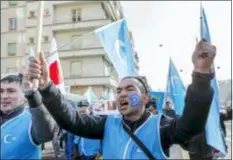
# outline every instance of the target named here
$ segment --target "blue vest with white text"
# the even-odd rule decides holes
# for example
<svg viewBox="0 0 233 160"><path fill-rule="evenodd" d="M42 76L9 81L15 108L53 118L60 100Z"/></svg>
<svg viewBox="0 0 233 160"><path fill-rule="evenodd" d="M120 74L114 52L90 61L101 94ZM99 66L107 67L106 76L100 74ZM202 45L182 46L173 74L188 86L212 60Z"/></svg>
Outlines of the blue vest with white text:
<svg viewBox="0 0 233 160"><path fill-rule="evenodd" d="M99 153L100 149L100 140L94 139L80 138L79 136L75 136L75 138L74 143L77 144L78 144L79 152L81 155L90 156L97 155L95 154Z"/></svg>
<svg viewBox="0 0 233 160"><path fill-rule="evenodd" d="M34 143L31 136L31 116L29 112L25 109L21 114L15 117L4 123L1 127L1 159L40 159L41 157L41 148L35 144Z"/></svg>
<svg viewBox="0 0 233 160"><path fill-rule="evenodd" d="M122 123L122 116L120 115L110 115L108 117L105 125L104 138L102 142L102 151L103 159L148 159L148 158L144 153L131 138L123 128ZM134 132L137 137L138 137L157 159L167 159L167 158L162 149L160 135L160 122L161 116L160 114L158 115L152 115Z"/></svg>

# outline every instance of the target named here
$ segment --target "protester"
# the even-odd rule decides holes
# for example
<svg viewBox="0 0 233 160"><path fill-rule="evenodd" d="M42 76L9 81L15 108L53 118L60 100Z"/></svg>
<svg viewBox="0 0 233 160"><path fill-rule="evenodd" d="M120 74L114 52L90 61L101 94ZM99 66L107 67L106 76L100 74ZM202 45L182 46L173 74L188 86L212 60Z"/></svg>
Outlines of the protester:
<svg viewBox="0 0 233 160"><path fill-rule="evenodd" d="M73 160L75 156L75 152L74 154L75 148L74 140L75 136L72 133L68 132L65 130L63 130L63 134L65 138L64 141L65 139L65 153L67 160ZM77 106L74 102L67 100L65 100L65 104L66 103L68 108L74 111L76 110Z"/></svg>
<svg viewBox="0 0 233 160"><path fill-rule="evenodd" d="M155 115L158 114L156 100L155 99L151 99L147 105L146 104L146 109L149 113L150 112Z"/></svg>
<svg viewBox="0 0 233 160"><path fill-rule="evenodd" d="M226 127L224 123L224 121L227 121L232 120L232 110L231 106L227 106L226 111L227 112L220 113L220 125L223 131L224 135L225 137L226 135Z"/></svg>
<svg viewBox="0 0 233 160"><path fill-rule="evenodd" d="M1 104L0 113L1 135L1 159L41 159L41 149L40 145L48 141L52 140L54 124L44 106L42 102L41 96L37 90L33 90L34 86L30 83L26 76L21 74L17 75L9 75L5 77L1 78ZM25 105L25 101L24 92L27 99L28 104L30 108Z"/></svg>
<svg viewBox="0 0 233 160"><path fill-rule="evenodd" d="M143 81L137 77L127 77L121 80L117 88L117 96L116 101L118 109L122 116L114 115L110 115L103 117L98 117L80 114L67 107L63 100L63 96L50 80L48 70L46 66L45 58L32 60L29 65L30 73L30 78L34 78L40 80L40 86L39 90L43 98L43 101L46 107L53 117L61 127L74 134L85 138L96 139L102 139L102 154L104 159L148 159L165 159L167 158L163 151L167 149L173 144L184 144L197 135L203 132L205 127L206 122L213 96L213 90L210 85L210 81L213 76L210 71L216 52L215 46L208 44L205 40L201 40L196 46L195 50L192 56L192 61L194 65L194 68L192 76L192 82L187 90L183 115L179 118L170 119L160 114L152 116L145 110L145 106L148 102L148 92ZM142 142L139 147L131 138L135 133ZM143 149L142 144L146 146L147 150Z"/></svg>
<svg viewBox="0 0 233 160"><path fill-rule="evenodd" d="M56 123L53 134L53 138L52 143L55 156L55 159L57 159L61 158L60 146L59 142L62 132L62 131L58 125Z"/></svg>
<svg viewBox="0 0 233 160"><path fill-rule="evenodd" d="M175 118L176 117L176 113L174 109L173 110L171 102L167 101L166 104L166 106L164 110L164 114L172 118Z"/></svg>
<svg viewBox="0 0 233 160"><path fill-rule="evenodd" d="M75 136L74 142L77 147L77 149L79 156L78 155L77 159L82 160L95 160L99 152L100 148L100 142L99 140L83 138L78 136ZM78 106L77 111L81 114L83 114L90 115L90 111L89 104L87 101L81 101Z"/></svg>
<svg viewBox="0 0 233 160"><path fill-rule="evenodd" d="M66 133L64 134L67 134L65 142L65 153L67 160L73 160L74 156L74 148L75 150L74 141L74 135L72 133L65 131Z"/></svg>
<svg viewBox="0 0 233 160"><path fill-rule="evenodd" d="M46 148L45 149L45 144L43 144L45 143L41 144L41 149L43 152Z"/></svg>

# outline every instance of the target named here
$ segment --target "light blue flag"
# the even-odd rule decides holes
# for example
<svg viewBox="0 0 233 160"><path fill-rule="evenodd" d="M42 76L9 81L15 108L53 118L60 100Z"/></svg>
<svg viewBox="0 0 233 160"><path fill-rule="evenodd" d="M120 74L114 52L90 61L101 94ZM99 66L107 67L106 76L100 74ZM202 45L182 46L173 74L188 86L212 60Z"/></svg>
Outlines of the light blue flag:
<svg viewBox="0 0 233 160"><path fill-rule="evenodd" d="M174 64L170 57L169 67L168 76L167 84L166 97L166 101L170 101L173 105L177 115L182 115L184 108L185 93L186 93L185 87Z"/></svg>
<svg viewBox="0 0 233 160"><path fill-rule="evenodd" d="M212 101L210 110L207 121L206 126L206 134L207 144L213 147L223 153L226 154L226 149L223 140L223 135L220 128L220 113L219 109L220 109L219 97L219 93L217 83L216 78L215 76L213 80L211 80L211 86L213 87L214 91L214 96ZM205 38L210 44L211 42L210 34L206 15L204 9L204 8L201 7L201 21L200 30L201 38Z"/></svg>
<svg viewBox="0 0 233 160"><path fill-rule="evenodd" d="M30 60L35 57L35 54L32 48L30 46L29 50L28 59Z"/></svg>
<svg viewBox="0 0 233 160"><path fill-rule="evenodd" d="M165 94L166 93L162 92L151 91L150 94L151 98L157 99L156 100L157 108L158 112L162 113L163 106Z"/></svg>
<svg viewBox="0 0 233 160"><path fill-rule="evenodd" d="M99 100L98 99L98 98L93 91L91 87L90 86L84 95L86 98L87 96L87 101L92 104L93 103Z"/></svg>
<svg viewBox="0 0 233 160"><path fill-rule="evenodd" d="M124 18L123 20L120 20L100 28L96 30L96 33L101 42L102 46L103 46L105 51L113 64L115 69L116 69L119 79L121 79L127 76L136 76L137 74L134 61L133 55L133 51L131 43L128 32L127 24Z"/></svg>

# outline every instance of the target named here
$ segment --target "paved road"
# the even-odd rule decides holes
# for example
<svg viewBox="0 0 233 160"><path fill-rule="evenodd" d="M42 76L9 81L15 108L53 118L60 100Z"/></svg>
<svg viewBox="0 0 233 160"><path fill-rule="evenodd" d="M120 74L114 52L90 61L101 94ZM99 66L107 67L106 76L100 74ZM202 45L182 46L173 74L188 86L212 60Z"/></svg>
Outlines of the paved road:
<svg viewBox="0 0 233 160"><path fill-rule="evenodd" d="M53 150L52 146L52 142L49 142L45 144L45 149L42 153L43 157L42 155L42 159L47 159L45 160L50 159L55 159L54 151ZM64 150L62 148L61 151L62 155L61 159L66 159L64 154Z"/></svg>

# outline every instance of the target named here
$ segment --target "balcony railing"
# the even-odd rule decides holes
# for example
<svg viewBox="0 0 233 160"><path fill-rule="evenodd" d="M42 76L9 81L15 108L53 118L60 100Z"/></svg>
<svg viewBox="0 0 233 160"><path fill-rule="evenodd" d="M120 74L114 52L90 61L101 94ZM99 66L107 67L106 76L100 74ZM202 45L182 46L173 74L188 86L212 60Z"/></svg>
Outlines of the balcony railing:
<svg viewBox="0 0 233 160"><path fill-rule="evenodd" d="M80 86L101 85L113 86L116 87L117 85L117 81L114 77L110 76L95 76L85 77L79 76L75 77L73 74L72 76L65 78L65 84L70 86L74 86L78 85Z"/></svg>
<svg viewBox="0 0 233 160"><path fill-rule="evenodd" d="M110 23L110 21L105 19L93 19L85 20L74 22L73 22L71 17L67 18L62 18L62 17L60 18L54 18L53 23L53 30L63 30L72 29L89 28L97 28L101 27Z"/></svg>
<svg viewBox="0 0 233 160"><path fill-rule="evenodd" d="M86 56L101 55L105 55L105 53L102 47L93 47L91 48L82 48L76 49L72 48L74 49L64 50L60 50L59 53L59 57L62 58L68 58L73 57Z"/></svg>

